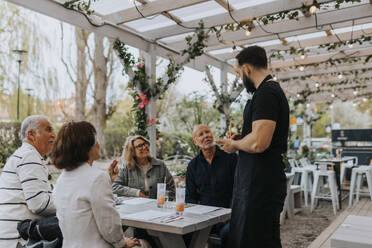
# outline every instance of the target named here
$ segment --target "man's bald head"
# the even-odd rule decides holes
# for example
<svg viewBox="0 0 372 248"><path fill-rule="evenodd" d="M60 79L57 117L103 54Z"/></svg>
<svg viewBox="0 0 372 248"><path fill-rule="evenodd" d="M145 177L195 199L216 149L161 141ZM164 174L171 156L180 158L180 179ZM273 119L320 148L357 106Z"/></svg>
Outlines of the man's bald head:
<svg viewBox="0 0 372 248"><path fill-rule="evenodd" d="M203 124L195 126L192 134L193 138L193 142L202 149L207 149L212 147L213 145L214 147L214 139L213 134L209 127L206 125Z"/></svg>

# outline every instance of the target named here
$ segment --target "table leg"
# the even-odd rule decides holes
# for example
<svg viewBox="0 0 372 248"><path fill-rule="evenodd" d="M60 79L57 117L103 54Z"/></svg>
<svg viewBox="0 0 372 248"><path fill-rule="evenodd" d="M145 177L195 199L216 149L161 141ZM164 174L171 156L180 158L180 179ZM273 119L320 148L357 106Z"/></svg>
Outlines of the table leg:
<svg viewBox="0 0 372 248"><path fill-rule="evenodd" d="M336 182L338 190L338 194L339 206L341 210L342 208L342 193L340 179L340 162L339 164L338 162L334 164L334 169L336 176Z"/></svg>
<svg viewBox="0 0 372 248"><path fill-rule="evenodd" d="M186 246L184 242L183 237L182 235L169 233L162 232L151 230L147 230L147 232L151 235L156 237L160 240L161 246L163 248L186 248Z"/></svg>
<svg viewBox="0 0 372 248"><path fill-rule="evenodd" d="M194 233L192 237L191 243L189 247L190 248L204 248L208 240L210 232L212 228L212 226L210 226L195 232Z"/></svg>

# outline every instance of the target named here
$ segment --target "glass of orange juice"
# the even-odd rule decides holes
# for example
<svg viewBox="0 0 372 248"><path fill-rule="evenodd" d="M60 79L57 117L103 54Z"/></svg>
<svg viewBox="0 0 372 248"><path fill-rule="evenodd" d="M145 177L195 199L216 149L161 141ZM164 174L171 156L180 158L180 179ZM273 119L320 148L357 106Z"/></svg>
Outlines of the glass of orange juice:
<svg viewBox="0 0 372 248"><path fill-rule="evenodd" d="M159 208L163 208L165 203L166 188L166 184L164 183L158 183L157 186L157 205Z"/></svg>
<svg viewBox="0 0 372 248"><path fill-rule="evenodd" d="M184 211L185 201L185 188L176 188L176 214L181 215L182 215Z"/></svg>

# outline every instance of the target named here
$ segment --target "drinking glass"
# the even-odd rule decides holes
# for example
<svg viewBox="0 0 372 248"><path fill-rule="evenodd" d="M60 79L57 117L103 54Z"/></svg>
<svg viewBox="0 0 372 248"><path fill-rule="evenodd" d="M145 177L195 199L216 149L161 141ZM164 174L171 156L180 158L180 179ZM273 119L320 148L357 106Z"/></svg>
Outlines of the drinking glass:
<svg viewBox="0 0 372 248"><path fill-rule="evenodd" d="M166 189L166 184L164 183L158 183L157 186L157 205L159 208L163 208L165 203Z"/></svg>
<svg viewBox="0 0 372 248"><path fill-rule="evenodd" d="M184 211L185 201L185 188L176 188L176 214L181 215L182 215Z"/></svg>

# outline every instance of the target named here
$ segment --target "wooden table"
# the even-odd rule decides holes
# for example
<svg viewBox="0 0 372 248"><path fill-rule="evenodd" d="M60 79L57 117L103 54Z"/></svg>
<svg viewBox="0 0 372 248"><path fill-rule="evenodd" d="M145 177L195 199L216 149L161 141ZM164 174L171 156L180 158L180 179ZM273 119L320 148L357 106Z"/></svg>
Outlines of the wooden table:
<svg viewBox="0 0 372 248"><path fill-rule="evenodd" d="M158 238L160 242L161 247L166 248L186 248L183 238L183 235L189 233L193 233L191 243L189 247L196 248L204 248L207 242L212 226L218 223L228 221L231 216L231 209L222 208L218 210L204 214L194 214L185 212L182 217L184 219L177 220L167 223L161 222L165 218L160 218L149 221L132 219L127 217L127 215L148 210L152 210L168 212L175 215L175 209L165 208L162 209L157 207L155 200L151 202L139 205L129 205L125 203L125 200L131 198L125 198L123 204L117 206L118 211L122 220L123 225L137 228L146 229L149 234Z"/></svg>
<svg viewBox="0 0 372 248"><path fill-rule="evenodd" d="M350 248L372 248L372 218L368 217L351 215L346 218L344 222L331 237L331 247L337 248L341 248L345 247Z"/></svg>
<svg viewBox="0 0 372 248"><path fill-rule="evenodd" d="M336 175L336 183L339 191L338 193L339 205L341 210L342 208L342 194L340 178L341 163L346 162L350 160L354 160L354 157L342 157L340 158L332 158L317 160L313 161L316 163L327 163L332 164Z"/></svg>

